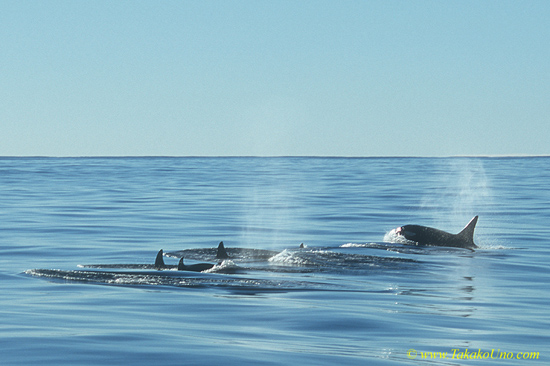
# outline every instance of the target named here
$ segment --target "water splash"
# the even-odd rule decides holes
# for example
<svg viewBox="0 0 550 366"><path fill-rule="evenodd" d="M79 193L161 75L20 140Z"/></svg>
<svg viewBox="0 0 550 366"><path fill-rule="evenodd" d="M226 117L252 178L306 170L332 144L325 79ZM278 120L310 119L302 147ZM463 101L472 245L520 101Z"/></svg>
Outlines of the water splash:
<svg viewBox="0 0 550 366"><path fill-rule="evenodd" d="M311 265L315 265L316 263L308 260L308 259L301 256L299 252L290 251L286 249L271 258L267 262L280 265L295 265L302 266Z"/></svg>
<svg viewBox="0 0 550 366"><path fill-rule="evenodd" d="M396 229L392 229L384 235L384 237L383 241L386 242L391 243L406 244L411 245L415 245L417 244L413 241L407 239L403 236L397 234Z"/></svg>

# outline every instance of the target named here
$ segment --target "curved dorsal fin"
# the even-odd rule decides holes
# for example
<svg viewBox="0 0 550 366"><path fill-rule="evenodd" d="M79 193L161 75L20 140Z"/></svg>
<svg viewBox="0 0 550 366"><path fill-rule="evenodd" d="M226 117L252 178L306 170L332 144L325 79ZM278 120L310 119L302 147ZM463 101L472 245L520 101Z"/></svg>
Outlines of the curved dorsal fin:
<svg viewBox="0 0 550 366"><path fill-rule="evenodd" d="M157 268L164 268L165 266L165 264L163 258L163 249L161 249L157 254L155 261L154 267Z"/></svg>
<svg viewBox="0 0 550 366"><path fill-rule="evenodd" d="M183 262L184 257L181 257L178 263L178 270L184 270L185 268L185 264Z"/></svg>
<svg viewBox="0 0 550 366"><path fill-rule="evenodd" d="M229 256L226 251L224 245L222 240L218 245L216 257L218 259L225 259L229 258Z"/></svg>
<svg viewBox="0 0 550 366"><path fill-rule="evenodd" d="M473 245L473 238L475 227L477 223L478 219L477 215L470 220L470 221L464 228L461 232L456 235L462 237L462 239L472 243Z"/></svg>

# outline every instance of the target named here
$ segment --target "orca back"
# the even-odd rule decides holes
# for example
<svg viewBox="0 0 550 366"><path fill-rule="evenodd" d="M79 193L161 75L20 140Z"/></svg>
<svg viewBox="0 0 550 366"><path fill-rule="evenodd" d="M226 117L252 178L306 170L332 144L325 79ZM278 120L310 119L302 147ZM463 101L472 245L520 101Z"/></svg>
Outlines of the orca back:
<svg viewBox="0 0 550 366"><path fill-rule="evenodd" d="M406 225L402 227L405 238L423 245L445 246L467 248L477 248L473 240L474 231L479 216L474 216L459 234L453 234L437 229L429 227L417 225Z"/></svg>

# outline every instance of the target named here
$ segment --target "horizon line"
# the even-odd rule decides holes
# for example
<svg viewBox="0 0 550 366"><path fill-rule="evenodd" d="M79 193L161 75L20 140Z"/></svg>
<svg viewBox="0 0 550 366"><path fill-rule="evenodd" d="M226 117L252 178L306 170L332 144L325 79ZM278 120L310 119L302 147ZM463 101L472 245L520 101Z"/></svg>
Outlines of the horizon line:
<svg viewBox="0 0 550 366"><path fill-rule="evenodd" d="M374 155L368 156L346 155L0 155L0 159L11 158L351 158L363 159L370 158L522 158L545 157L550 157L550 154L483 154L477 155L472 155L386 155Z"/></svg>

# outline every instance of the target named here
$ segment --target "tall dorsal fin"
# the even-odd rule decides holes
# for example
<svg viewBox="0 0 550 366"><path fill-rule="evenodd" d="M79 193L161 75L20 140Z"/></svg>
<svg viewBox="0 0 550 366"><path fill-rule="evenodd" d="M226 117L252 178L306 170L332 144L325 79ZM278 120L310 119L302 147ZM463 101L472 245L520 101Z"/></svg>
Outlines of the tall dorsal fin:
<svg viewBox="0 0 550 366"><path fill-rule="evenodd" d="M229 256L226 251L222 240L218 245L216 258L219 259L225 259L229 258Z"/></svg>
<svg viewBox="0 0 550 366"><path fill-rule="evenodd" d="M461 232L456 235L462 237L462 239L472 243L473 245L473 238L475 227L477 223L478 219L478 218L477 214L475 217L473 217L470 221L464 228Z"/></svg>
<svg viewBox="0 0 550 366"><path fill-rule="evenodd" d="M155 268L164 268L165 266L165 264L163 258L163 251L161 248L158 253L155 260L155 265L154 263Z"/></svg>

